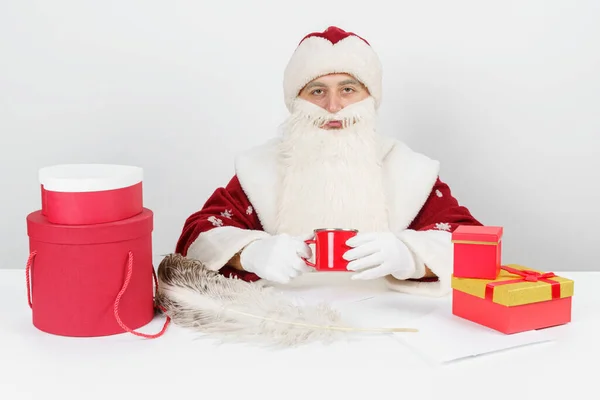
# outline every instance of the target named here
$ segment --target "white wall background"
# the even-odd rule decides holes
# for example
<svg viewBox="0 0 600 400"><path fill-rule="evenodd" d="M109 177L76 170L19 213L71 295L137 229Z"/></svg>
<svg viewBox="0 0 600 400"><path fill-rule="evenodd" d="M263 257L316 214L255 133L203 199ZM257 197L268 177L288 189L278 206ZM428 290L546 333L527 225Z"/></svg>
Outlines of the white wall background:
<svg viewBox="0 0 600 400"><path fill-rule="evenodd" d="M505 226L504 260L547 270L600 270L594 248L600 243L600 28L600 1L512 0L330 1L158 1L154 0L84 1L1 1L0 6L0 190L0 268L23 268L28 254L25 216L40 207L37 172L40 167L60 163L126 163L145 168L145 204L155 212L154 253L171 253L187 216L201 207L213 190L231 179L234 155L275 135L275 128L287 114L282 99L282 71L302 35L334 24L365 36L379 53L384 66L384 97L381 113L383 133L405 140L411 147L441 161L443 176L459 199L485 224Z"/></svg>

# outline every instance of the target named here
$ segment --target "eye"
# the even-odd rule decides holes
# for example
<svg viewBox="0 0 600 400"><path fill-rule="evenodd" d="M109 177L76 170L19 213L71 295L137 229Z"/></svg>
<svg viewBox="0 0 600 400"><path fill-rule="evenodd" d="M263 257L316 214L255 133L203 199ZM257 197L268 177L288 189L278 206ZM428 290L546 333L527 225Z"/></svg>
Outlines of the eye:
<svg viewBox="0 0 600 400"><path fill-rule="evenodd" d="M350 87L346 87L342 89L345 93L350 93L355 92L355 89Z"/></svg>
<svg viewBox="0 0 600 400"><path fill-rule="evenodd" d="M319 95L323 93L322 89L316 89L312 91L311 94L314 95Z"/></svg>

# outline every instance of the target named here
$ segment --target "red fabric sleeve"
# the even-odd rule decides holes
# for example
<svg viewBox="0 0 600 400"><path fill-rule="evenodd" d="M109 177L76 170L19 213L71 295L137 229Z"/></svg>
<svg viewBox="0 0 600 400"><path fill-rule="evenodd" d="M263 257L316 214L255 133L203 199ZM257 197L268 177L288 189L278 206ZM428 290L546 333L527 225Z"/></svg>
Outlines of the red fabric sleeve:
<svg viewBox="0 0 600 400"><path fill-rule="evenodd" d="M452 232L460 225L482 225L478 220L473 217L468 209L464 206L460 205L456 198L454 198L448 185L438 178L428 198L418 214L407 229L420 231L431 230L442 230ZM437 281L438 279L434 277L432 278L410 279L416 281Z"/></svg>
<svg viewBox="0 0 600 400"><path fill-rule="evenodd" d="M189 216L185 221L182 232L176 244L176 253L186 256L189 247L197 238L199 234L219 226L232 226L243 229L256 230L264 230L253 207L241 186L236 175L230 181L227 186L216 189L200 210ZM235 277L247 281L256 281L260 279L257 275L243 271L239 271L229 266L225 266L218 272L229 277Z"/></svg>
<svg viewBox="0 0 600 400"><path fill-rule="evenodd" d="M460 205L456 199L454 198L448 185L438 178L427 200L417 215L408 228L409 229L420 231L434 229L452 232L460 225L482 225L479 221L474 218L466 207Z"/></svg>

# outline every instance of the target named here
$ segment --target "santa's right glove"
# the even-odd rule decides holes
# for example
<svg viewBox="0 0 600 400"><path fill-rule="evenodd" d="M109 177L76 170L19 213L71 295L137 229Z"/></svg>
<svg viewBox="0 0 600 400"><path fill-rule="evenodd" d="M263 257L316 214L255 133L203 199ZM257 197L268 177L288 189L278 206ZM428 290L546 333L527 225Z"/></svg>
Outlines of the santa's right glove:
<svg viewBox="0 0 600 400"><path fill-rule="evenodd" d="M312 256L312 252L309 246L304 242L303 238L294 237L287 234L280 234L256 240L252 242L244 248L240 254L240 261L242 268L246 271L251 272L263 279L279 283L287 283L292 279L306 272L312 271L313 268L307 265L304 259L310 259Z"/></svg>

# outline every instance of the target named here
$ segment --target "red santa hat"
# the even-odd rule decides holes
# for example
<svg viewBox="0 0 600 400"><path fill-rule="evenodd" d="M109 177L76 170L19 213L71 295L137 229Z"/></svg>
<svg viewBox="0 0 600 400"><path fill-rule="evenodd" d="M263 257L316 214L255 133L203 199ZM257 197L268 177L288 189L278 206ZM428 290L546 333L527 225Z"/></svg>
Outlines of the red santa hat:
<svg viewBox="0 0 600 400"><path fill-rule="evenodd" d="M307 35L302 39L292 56L284 72L284 97L287 108L291 111L293 102L304 86L315 78L332 73L346 73L353 76L366 86L375 101L376 107L380 106L382 87L382 70L379 58L368 42L363 38L351 32L347 32L335 26L331 26L322 32L314 32Z"/></svg>

